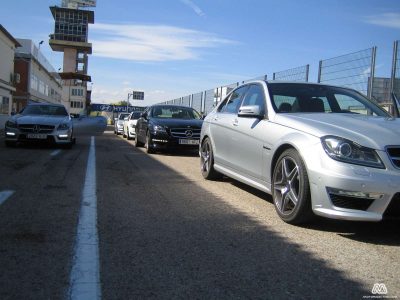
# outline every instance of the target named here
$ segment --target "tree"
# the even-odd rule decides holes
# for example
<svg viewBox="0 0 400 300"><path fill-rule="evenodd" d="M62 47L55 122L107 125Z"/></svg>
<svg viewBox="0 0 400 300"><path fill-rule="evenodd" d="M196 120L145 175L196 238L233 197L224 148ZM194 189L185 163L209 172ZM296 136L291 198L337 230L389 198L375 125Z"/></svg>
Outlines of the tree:
<svg viewBox="0 0 400 300"><path fill-rule="evenodd" d="M120 102L113 103L110 105L121 106L127 106L127 101L118 101Z"/></svg>

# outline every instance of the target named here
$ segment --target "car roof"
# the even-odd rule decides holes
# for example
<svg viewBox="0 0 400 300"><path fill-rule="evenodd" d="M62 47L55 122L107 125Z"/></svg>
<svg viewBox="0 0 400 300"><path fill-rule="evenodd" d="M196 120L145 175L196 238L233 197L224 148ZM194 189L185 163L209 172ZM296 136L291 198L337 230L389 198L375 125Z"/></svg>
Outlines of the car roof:
<svg viewBox="0 0 400 300"><path fill-rule="evenodd" d="M190 108L194 109L192 107L181 105L165 104L157 104L150 106L153 107L166 107L181 108Z"/></svg>
<svg viewBox="0 0 400 300"><path fill-rule="evenodd" d="M312 85L326 86L333 87L349 89L353 89L350 87L342 86L338 85L334 85L325 83L311 82L299 81L295 81L275 80L251 80L239 85L238 87L248 84L255 83L261 83L263 82L267 84L274 84L276 83L281 84L285 84Z"/></svg>

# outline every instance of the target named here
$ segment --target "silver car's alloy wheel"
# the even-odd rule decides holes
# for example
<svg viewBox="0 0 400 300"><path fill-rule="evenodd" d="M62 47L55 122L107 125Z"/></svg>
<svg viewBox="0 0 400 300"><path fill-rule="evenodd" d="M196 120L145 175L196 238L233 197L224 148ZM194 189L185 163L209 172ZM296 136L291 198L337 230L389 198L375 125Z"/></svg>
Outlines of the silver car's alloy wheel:
<svg viewBox="0 0 400 300"><path fill-rule="evenodd" d="M277 167L277 173L274 179L274 187L275 197L274 201L277 208L283 215L287 215L293 212L298 202L300 181L299 174L299 168L295 161L290 157L284 157L279 163Z"/></svg>
<svg viewBox="0 0 400 300"><path fill-rule="evenodd" d="M217 172L214 168L214 161L213 150L211 142L209 138L205 138L201 145L200 156L200 166L201 172L204 178L207 179L211 180L218 179L222 177L221 173Z"/></svg>
<svg viewBox="0 0 400 300"><path fill-rule="evenodd" d="M281 219L290 224L299 224L307 222L313 217L311 206L311 195L309 185L309 181L306 167L301 157L295 149L288 149L281 154L274 169L272 184L272 191L275 208Z"/></svg>
<svg viewBox="0 0 400 300"><path fill-rule="evenodd" d="M201 158L200 156L201 164L201 169L202 173L208 173L210 169L211 160L210 159L210 144L205 142L205 143L202 144L201 151Z"/></svg>

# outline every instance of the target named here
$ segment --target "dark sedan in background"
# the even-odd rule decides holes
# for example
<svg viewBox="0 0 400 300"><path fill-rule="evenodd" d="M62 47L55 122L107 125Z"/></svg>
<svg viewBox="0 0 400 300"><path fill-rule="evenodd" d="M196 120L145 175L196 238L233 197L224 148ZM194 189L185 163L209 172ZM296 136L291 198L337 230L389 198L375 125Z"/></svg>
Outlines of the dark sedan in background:
<svg viewBox="0 0 400 300"><path fill-rule="evenodd" d="M151 153L158 150L163 150L171 148L197 149L199 144L199 140L201 128L203 121L201 115L194 109L189 107L172 105L153 105L146 110L141 116L136 125L136 133L135 146L140 146L144 145L148 153Z"/></svg>
<svg viewBox="0 0 400 300"><path fill-rule="evenodd" d="M10 118L5 125L5 144L8 146L13 146L20 142L45 142L62 145L70 147L74 144L75 140L73 133L73 124L70 116L64 106L59 104L36 103L34 104L29 104L18 113Z"/></svg>

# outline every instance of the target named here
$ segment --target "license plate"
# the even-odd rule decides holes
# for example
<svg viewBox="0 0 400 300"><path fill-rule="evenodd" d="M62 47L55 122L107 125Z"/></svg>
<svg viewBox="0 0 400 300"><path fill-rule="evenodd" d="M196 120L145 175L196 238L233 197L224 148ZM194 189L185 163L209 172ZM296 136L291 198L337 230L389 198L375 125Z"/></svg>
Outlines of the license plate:
<svg viewBox="0 0 400 300"><path fill-rule="evenodd" d="M30 139L47 139L47 135L45 134L27 134L27 138Z"/></svg>
<svg viewBox="0 0 400 300"><path fill-rule="evenodd" d="M179 142L179 144L194 145L199 145L199 140L193 139L180 139Z"/></svg>

